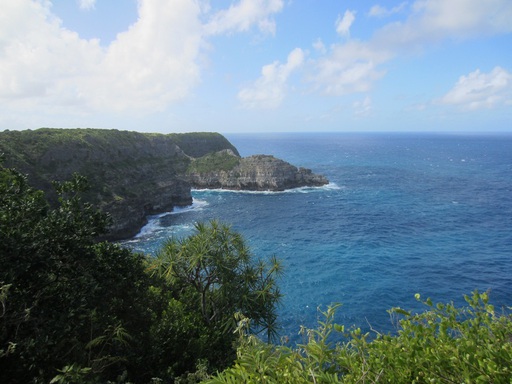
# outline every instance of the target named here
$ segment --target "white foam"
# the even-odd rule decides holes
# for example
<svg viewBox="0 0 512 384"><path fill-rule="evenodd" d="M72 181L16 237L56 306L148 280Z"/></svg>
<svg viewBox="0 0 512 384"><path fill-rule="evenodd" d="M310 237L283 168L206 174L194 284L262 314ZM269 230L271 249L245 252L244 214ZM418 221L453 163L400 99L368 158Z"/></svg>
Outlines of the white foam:
<svg viewBox="0 0 512 384"><path fill-rule="evenodd" d="M192 205L187 206L183 207L177 207L173 209L175 210L163 215L172 214L178 214L191 211L200 210L204 208L204 207L208 205L208 202L204 200L194 199Z"/></svg>
<svg viewBox="0 0 512 384"><path fill-rule="evenodd" d="M321 186L317 186L301 187L288 189L281 191L272 191L266 190L262 191L248 190L217 189L193 189L193 191L202 192L232 193L245 194L252 194L271 195L275 194L298 193L307 193L322 190L336 190L343 189L335 183L330 182L329 184Z"/></svg>
<svg viewBox="0 0 512 384"><path fill-rule="evenodd" d="M146 237L156 232L166 229L166 228L159 224L161 223L160 219L169 215L175 215L197 210L200 210L207 206L208 202L203 200L193 199L193 203L191 205L183 207L174 207L173 211L161 213L162 214L148 216L148 222L139 232L135 237L135 239L142 237Z"/></svg>

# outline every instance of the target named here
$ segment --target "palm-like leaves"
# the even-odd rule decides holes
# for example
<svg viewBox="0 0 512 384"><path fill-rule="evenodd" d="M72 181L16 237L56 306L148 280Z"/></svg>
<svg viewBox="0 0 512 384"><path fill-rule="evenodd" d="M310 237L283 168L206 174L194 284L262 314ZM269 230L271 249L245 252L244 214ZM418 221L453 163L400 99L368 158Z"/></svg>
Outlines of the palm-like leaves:
<svg viewBox="0 0 512 384"><path fill-rule="evenodd" d="M262 261L254 262L250 252L242 236L234 231L228 226L215 221L207 223L199 223L195 225L196 233L188 238L180 239L170 239L159 254L155 263L155 271L167 280L171 287L177 291L192 290L196 306L206 324L214 326L218 325L230 332L236 328L235 313L240 312L251 319L252 331L266 331L269 338L276 335L276 308L281 296L275 280L281 273L281 266L276 258L272 257L268 263Z"/></svg>

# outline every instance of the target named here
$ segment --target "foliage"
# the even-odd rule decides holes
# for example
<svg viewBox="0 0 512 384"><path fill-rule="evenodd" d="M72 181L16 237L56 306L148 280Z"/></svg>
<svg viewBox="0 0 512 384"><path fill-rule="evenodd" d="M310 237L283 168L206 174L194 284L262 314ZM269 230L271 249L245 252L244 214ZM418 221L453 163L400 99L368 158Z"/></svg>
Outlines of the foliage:
<svg viewBox="0 0 512 384"><path fill-rule="evenodd" d="M183 294L189 294L198 301L194 304L198 308L205 324L216 323L223 327L234 330L236 326L234 314L240 312L247 316L260 331L266 331L269 336L275 335L276 319L275 309L281 297L275 278L282 273L281 265L275 257L270 258L268 266L262 259L255 263L242 236L229 227L214 220L208 223L197 223L195 227L197 232L193 235L182 239L172 239L165 244L155 262L155 270Z"/></svg>
<svg viewBox="0 0 512 384"><path fill-rule="evenodd" d="M359 328L345 333L344 327L333 322L336 305L323 312L325 319L316 330L307 330L308 342L295 348L268 345L251 336L243 336L238 352L235 365L205 382L213 384L230 383L405 383L509 383L512 379L512 316L503 314L499 316L488 302L488 295L474 292L472 296L465 296L468 307L458 308L451 304L433 304L430 299L423 302L429 309L421 314L412 314L399 308L392 309L391 313L403 317L399 322L399 332L395 335L385 335L377 334L371 341L368 333L363 334ZM332 332L345 337L345 341L334 344L328 342Z"/></svg>
<svg viewBox="0 0 512 384"><path fill-rule="evenodd" d="M212 368L220 368L231 362L234 357L233 342L237 339L232 331L236 328L235 313L242 312L253 321L252 332L265 332L268 338L275 336L277 324L276 308L281 296L275 280L281 271L280 265L275 257L271 258L269 264L262 261L254 262L242 236L225 225L213 221L207 224L201 223L196 224L196 234L183 239L171 239L162 249L153 266L154 274L164 279L173 290L170 294L174 300L170 299L166 300L168 307L164 314L172 311L180 320L179 327L168 319L158 320L160 335L177 328L188 336L184 338L196 353L189 365L201 358L207 360ZM181 362L185 364L186 354L182 356Z"/></svg>
<svg viewBox="0 0 512 384"><path fill-rule="evenodd" d="M196 224L196 234L184 239L170 239L156 259L150 260L113 244L97 240L108 225L108 217L80 199L88 180L76 174L69 182L55 184L58 206L50 207L43 192L30 187L25 176L14 170L0 167L0 383L52 383L163 382L192 383L202 380L211 383L508 383L512 381L512 316L507 313L497 313L484 292L466 296L467 307L458 308L451 304L433 304L430 299L425 300L426 311L415 315L397 307L389 311L399 319L397 334L364 333L359 329L348 330L333 321L338 304L320 313L325 317L317 329L301 329L305 341L297 346L277 345L263 342L257 335L264 332L268 340L275 339L277 323L276 307L281 296L276 282L282 268L274 257L267 262L254 260L241 235L217 221ZM209 379L211 371L226 369Z"/></svg>
<svg viewBox="0 0 512 384"><path fill-rule="evenodd" d="M346 378L346 382L355 382L363 376L367 382L381 381L385 382L408 383L436 382L441 383L508 383L512 378L512 370L510 364L512 360L512 316L496 314L494 307L488 302L488 295L484 293L480 294L476 291L470 296L464 296L469 307L457 308L452 304L433 304L429 298L424 303L429 310L421 314L412 314L399 308L392 309L391 313L404 316L400 323L399 335L395 337L387 335L378 337L375 341L369 342L366 335L353 331L350 346L341 357L342 361L350 367L350 371Z"/></svg>
<svg viewBox="0 0 512 384"><path fill-rule="evenodd" d="M97 241L109 223L108 217L80 199L88 184L86 178L76 175L68 182L54 184L59 203L54 209L49 205L43 192L30 188L25 176L14 170L0 167L0 343L0 383L50 382L61 383L147 382L154 381L191 383L207 377L208 373L231 364L235 358L234 313L240 311L253 318L258 331L274 332L276 325L275 307L280 297L275 278L280 269L276 260L269 266L262 262L254 262L241 236L220 223L197 224L198 233L189 239L170 241L159 258L150 260L111 243ZM198 279L190 278L187 271L192 271Z"/></svg>
<svg viewBox="0 0 512 384"><path fill-rule="evenodd" d="M231 154L226 151L222 151L210 154L193 160L189 166L187 172L190 173L204 173L224 171L230 171L240 163L240 158Z"/></svg>
<svg viewBox="0 0 512 384"><path fill-rule="evenodd" d="M7 155L7 159L12 164L30 164L41 175L47 172L56 171L52 167L62 167L63 164L42 159L47 157L49 153L58 152L69 152L69 160L76 160L77 156L85 156L80 174L86 173L89 178L94 177L94 170L98 172L98 167L88 172L87 163L92 164L94 155L102 152L108 155L108 162L104 162L103 166L128 167L139 165L142 160L152 164L158 160L155 154L162 143L172 143L179 146L188 156L199 157L227 149L238 155L236 148L223 136L217 133L204 132L163 134L122 131L114 129L97 129L85 128L63 129L41 128L36 130L8 131L0 132L0 151ZM165 162L166 167L174 166L180 172L184 164L176 164ZM138 149L137 153L127 155L130 151ZM121 162L114 161L119 157L123 158ZM87 155L82 154L87 151Z"/></svg>
<svg viewBox="0 0 512 384"><path fill-rule="evenodd" d="M195 158L199 158L211 153L219 152L226 149L231 150L237 157L239 154L237 150L225 137L218 133L210 132L190 132L188 133L175 133L166 135L169 137L189 156Z"/></svg>
<svg viewBox="0 0 512 384"><path fill-rule="evenodd" d="M134 337L140 337L139 329L146 325L149 318L146 309L142 306L147 289L144 259L112 244L96 242L95 238L105 230L109 218L88 204L82 203L79 194L87 185L86 179L76 175L71 181L55 185L59 196L59 206L53 210L48 206L43 193L28 186L26 177L11 169L0 168L0 284L2 288L2 315L0 319L0 348L4 357L0 356L0 382L48 382L62 366L79 367L81 373L89 372L92 377L115 376L125 368L120 362L130 354L128 346L113 342L119 334L102 343L101 347L93 342L104 336L107 330L122 329Z"/></svg>

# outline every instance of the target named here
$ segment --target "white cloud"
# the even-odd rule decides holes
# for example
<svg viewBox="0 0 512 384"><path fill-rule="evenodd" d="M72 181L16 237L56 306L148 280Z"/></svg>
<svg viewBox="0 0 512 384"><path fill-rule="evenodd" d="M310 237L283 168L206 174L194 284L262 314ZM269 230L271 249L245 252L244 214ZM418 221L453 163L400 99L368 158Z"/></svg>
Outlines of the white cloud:
<svg viewBox="0 0 512 384"><path fill-rule="evenodd" d="M201 25L199 21L199 8L196 2L187 0L140 0L139 5L139 19L126 32L118 34L117 38L108 48L101 47L98 40L83 40L75 33L63 27L61 21L51 14L51 4L47 1L18 0L4 5L0 17L0 98L4 111L18 110L44 114L57 110L61 113L123 112L152 112L161 110L171 102L184 98L198 82L200 77L198 58L202 46Z"/></svg>
<svg viewBox="0 0 512 384"><path fill-rule="evenodd" d="M61 27L61 22L50 14L48 3L25 1L10 2L7 8L3 7L0 19L1 30L0 45L0 98L5 98L4 102L17 101L21 99L30 100L49 97L53 94L67 82L72 83L77 79L79 71L84 68L92 71L94 62L101 54L101 50L97 41L93 40L88 41L80 40L77 34ZM63 102L63 94L51 101Z"/></svg>
<svg viewBox="0 0 512 384"><path fill-rule="evenodd" d="M96 0L78 0L79 6L81 10L90 10L95 8L95 6Z"/></svg>
<svg viewBox="0 0 512 384"><path fill-rule="evenodd" d="M417 0L412 6L412 15L404 22L390 23L375 34L373 41L377 44L397 50L408 51L412 48L417 49L422 49L427 45L449 39L460 39L512 32L512 2L508 0L489 0L485 1L477 0Z"/></svg>
<svg viewBox="0 0 512 384"><path fill-rule="evenodd" d="M274 33L276 27L272 16L283 8L283 0L241 0L224 10L213 14L206 26L200 22L209 11L208 3L195 0L138 0L138 20L107 46L101 46L98 39L87 40L63 26L62 21L53 14L50 0L18 0L4 2L0 16L0 120L23 125L17 116L24 115L25 121L45 121L45 117L60 116L67 121L83 121L83 117L106 113L116 116L139 116L165 110L170 105L189 96L202 77L200 65L204 59L206 33L213 34L245 31L254 27L265 33ZM267 73L272 71L272 65L266 70L267 84L273 83L275 87L274 100L282 99L288 74L303 62L303 52L299 50L289 56L287 64L275 66L275 75ZM77 4L85 10L95 6L95 1L77 0ZM25 111L32 111L33 119ZM261 82L256 86L264 87Z"/></svg>
<svg viewBox="0 0 512 384"><path fill-rule="evenodd" d="M51 2L47 0L2 1L0 16L0 119L18 122L18 117L30 110L37 116L49 115L92 116L100 112L112 112L124 115L152 113L163 110L173 103L189 96L200 81L203 56L207 38L220 34L257 30L268 35L276 31L275 15L283 10L284 0L234 0L223 10L212 12L208 0L138 0L138 19L128 30L117 35L117 39L107 46L100 45L99 41L82 39L78 34L66 28L52 12ZM400 22L389 23L367 40L354 40L349 37L356 13L347 10L335 25L337 33L347 38L338 44L328 45L319 39L312 45L316 56L305 65L305 52L300 49L293 50L285 63L275 62L263 67L261 77L237 94L245 107L277 107L285 97L291 75L300 68L314 69L307 78L318 92L335 96L369 91L385 73L384 65L395 57L415 49L420 51L440 42L512 32L512 0L411 0L389 9L373 7L370 16L386 16L406 10L412 12ZM469 108L512 104L510 72L498 67L489 73L474 72L464 77L439 101ZM91 9L97 2L90 0L75 0L84 9Z"/></svg>
<svg viewBox="0 0 512 384"><path fill-rule="evenodd" d="M491 108L501 104L508 105L512 102L512 74L498 66L488 73L481 73L479 69L466 76L461 76L453 88L438 101L444 104L456 105L462 108L471 110L485 108Z"/></svg>
<svg viewBox="0 0 512 384"><path fill-rule="evenodd" d="M315 85L325 93L329 95L338 96L358 92L365 92L371 89L373 82L384 75L384 70L379 70L378 66L389 59L388 53L372 47L367 43L355 41L350 41L346 43L332 46L329 54L321 58L315 62L315 72L310 79Z"/></svg>
<svg viewBox="0 0 512 384"><path fill-rule="evenodd" d="M449 1L441 0L422 0L415 3L414 8L417 13L421 15L421 26L424 32L432 32L438 29L442 33L451 37L468 37L479 36L482 34L492 34L512 31L512 25L510 21L512 17L512 3L508 0L488 0L484 1L476 0L453 0Z"/></svg>
<svg viewBox="0 0 512 384"><path fill-rule="evenodd" d="M301 67L304 61L304 53L301 49L296 48L288 55L286 64L281 64L277 61L262 68L261 77L255 81L252 85L243 89L239 92L238 97L244 107L249 108L275 108L280 105L285 96L287 80L294 71Z"/></svg>
<svg viewBox="0 0 512 384"><path fill-rule="evenodd" d="M355 12L348 10L346 10L342 18L340 14L337 19L335 24L336 26L336 31L340 36L344 36L345 37L350 35L350 28L355 19Z"/></svg>
<svg viewBox="0 0 512 384"><path fill-rule="evenodd" d="M381 18L388 17L394 14L402 12L404 10L408 3L406 2L402 2L402 3L390 9L388 9L379 5L376 5L372 6L369 12L369 16L373 17L377 17Z"/></svg>
<svg viewBox="0 0 512 384"><path fill-rule="evenodd" d="M372 107L372 102L370 97L366 96L363 100L354 102L353 105L354 114L357 116L366 116L370 114Z"/></svg>
<svg viewBox="0 0 512 384"><path fill-rule="evenodd" d="M116 40L110 45L102 62L103 71L100 75L106 81L96 85L90 91L96 94L95 105L99 107L105 102L121 110L129 108L139 108L159 110L164 108L168 103L185 98L200 79L200 71L198 60L202 44L201 27L199 20L200 10L196 2L185 0L146 0L139 3L139 19L129 30L118 35ZM115 98L120 98L117 104Z"/></svg>
<svg viewBox="0 0 512 384"><path fill-rule="evenodd" d="M389 23L379 30L367 41L350 40L331 46L327 53L314 62L314 72L309 77L315 88L327 94L336 96L370 90L376 80L380 79L385 73L383 65L398 55L421 51L434 44L450 39L460 39L478 36L512 32L512 1L508 0L417 0L411 5L412 13L405 21ZM383 8L374 8L373 16L402 10L406 2L388 11ZM339 22L337 32L348 33L350 25L348 18L342 29Z"/></svg>
<svg viewBox="0 0 512 384"><path fill-rule="evenodd" d="M313 48L317 51L322 54L324 54L328 51L327 50L324 43L323 42L319 37L313 44Z"/></svg>
<svg viewBox="0 0 512 384"><path fill-rule="evenodd" d="M211 35L234 32L244 32L256 25L262 33L269 33L274 35L276 27L272 15L281 11L283 7L283 0L240 0L237 4L233 4L228 9L219 11L212 16L210 20L205 26L205 33Z"/></svg>

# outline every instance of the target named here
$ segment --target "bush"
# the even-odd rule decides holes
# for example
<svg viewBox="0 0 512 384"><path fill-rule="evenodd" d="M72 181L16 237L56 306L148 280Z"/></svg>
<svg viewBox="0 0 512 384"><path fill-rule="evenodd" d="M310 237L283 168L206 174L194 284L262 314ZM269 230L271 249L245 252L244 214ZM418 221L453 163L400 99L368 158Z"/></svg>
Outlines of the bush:
<svg viewBox="0 0 512 384"><path fill-rule="evenodd" d="M243 335L235 365L206 382L211 384L232 383L422 383L509 383L512 379L512 316L505 314L496 314L494 308L488 301L488 294L475 292L470 296L466 296L467 307L457 308L452 304L433 304L429 298L424 303L429 310L420 314L412 314L399 308L394 308L389 312L401 317L398 333L394 335L376 334L370 341L370 334L357 329L347 332L333 321L336 305L323 312L325 319L316 330L306 330L307 342L294 348L264 344L252 336ZM332 332L344 337L344 341L333 344L329 341Z"/></svg>

